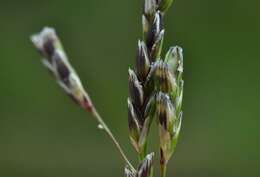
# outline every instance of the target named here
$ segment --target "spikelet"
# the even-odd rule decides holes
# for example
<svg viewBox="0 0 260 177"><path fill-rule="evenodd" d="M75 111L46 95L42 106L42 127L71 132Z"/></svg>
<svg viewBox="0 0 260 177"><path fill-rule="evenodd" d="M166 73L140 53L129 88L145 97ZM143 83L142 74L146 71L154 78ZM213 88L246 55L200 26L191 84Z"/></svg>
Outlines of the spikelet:
<svg viewBox="0 0 260 177"><path fill-rule="evenodd" d="M44 65L50 72L54 77L60 86L65 92L68 95L77 103L85 109L91 112L93 106L91 101L87 93L84 89L81 82L79 77L69 62L69 61L60 41L53 28L46 27L39 33L31 36L31 40L36 48L42 56L42 61Z"/></svg>

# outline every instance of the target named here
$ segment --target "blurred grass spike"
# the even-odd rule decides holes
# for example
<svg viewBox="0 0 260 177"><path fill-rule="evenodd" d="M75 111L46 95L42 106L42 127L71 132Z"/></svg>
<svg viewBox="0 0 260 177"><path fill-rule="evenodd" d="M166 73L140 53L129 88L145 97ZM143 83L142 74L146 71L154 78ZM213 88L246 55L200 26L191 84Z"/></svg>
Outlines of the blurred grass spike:
<svg viewBox="0 0 260 177"><path fill-rule="evenodd" d="M67 56L55 31L53 28L45 27L40 33L30 36L33 43L42 56L43 63L55 78L57 82L60 86L74 101L80 105L85 109L91 113L93 107L92 102L83 87L79 77L69 62Z"/></svg>

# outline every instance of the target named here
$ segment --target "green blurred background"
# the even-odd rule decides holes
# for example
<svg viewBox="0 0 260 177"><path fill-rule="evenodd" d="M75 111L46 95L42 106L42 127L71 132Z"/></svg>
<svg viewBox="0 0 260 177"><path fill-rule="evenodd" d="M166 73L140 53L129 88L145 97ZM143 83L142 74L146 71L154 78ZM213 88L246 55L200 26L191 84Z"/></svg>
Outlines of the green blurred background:
<svg viewBox="0 0 260 177"><path fill-rule="evenodd" d="M37 32L46 25L55 27L62 40L71 61L77 70L97 107L119 140L132 161L136 163L136 155L129 142L127 123L126 99L128 94L127 71L129 66L133 66L137 41L141 34L141 0L51 0L47 1L31 0L0 0L0 164L0 177L118 177L123 176L124 163L112 144L105 135L96 128L96 122L64 95L43 67L39 56L28 39L31 34ZM184 122L176 154L169 164L168 177L260 177L260 171L260 121L259 116L260 82L258 78L260 73L259 64L260 0L176 0L165 19L166 33L164 52L172 45L182 45L185 53L185 77ZM153 131L151 145L156 152L157 138L156 131Z"/></svg>

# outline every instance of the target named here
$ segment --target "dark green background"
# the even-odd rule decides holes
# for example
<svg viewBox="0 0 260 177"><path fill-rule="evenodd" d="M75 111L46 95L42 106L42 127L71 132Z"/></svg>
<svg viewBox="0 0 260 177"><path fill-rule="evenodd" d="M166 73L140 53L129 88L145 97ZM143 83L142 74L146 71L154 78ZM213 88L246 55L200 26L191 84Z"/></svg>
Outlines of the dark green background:
<svg viewBox="0 0 260 177"><path fill-rule="evenodd" d="M0 177L122 177L124 164L109 139L96 128L96 122L87 114L71 102L61 91L40 63L40 59L29 40L29 36L46 25L55 27L62 40L71 61L81 77L84 84L100 112L113 131L132 161L136 163L136 155L128 140L126 100L128 92L127 71L129 66L133 66L137 41L141 34L141 0L51 0L47 1L31 0L0 0ZM168 177L260 177L260 137L259 120L260 58L259 38L260 24L260 1L254 0L176 0L165 19L166 34L164 52L172 45L180 45L184 48L185 64L184 122L176 154L170 162L168 172ZM154 129L151 145L155 149L158 140Z"/></svg>

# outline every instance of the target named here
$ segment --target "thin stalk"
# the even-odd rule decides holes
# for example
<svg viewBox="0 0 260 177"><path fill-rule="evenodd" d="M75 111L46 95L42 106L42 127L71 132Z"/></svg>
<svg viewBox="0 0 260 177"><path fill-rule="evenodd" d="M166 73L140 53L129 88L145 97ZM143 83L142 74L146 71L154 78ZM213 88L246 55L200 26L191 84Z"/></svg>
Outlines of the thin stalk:
<svg viewBox="0 0 260 177"><path fill-rule="evenodd" d="M123 159L132 170L132 172L136 172L135 168L133 166L128 159L124 152L119 143L116 139L113 134L104 121L96 109L97 108L93 108L91 114L95 117L98 122L100 126L99 128L105 131L109 137L115 145L117 149L120 153Z"/></svg>

